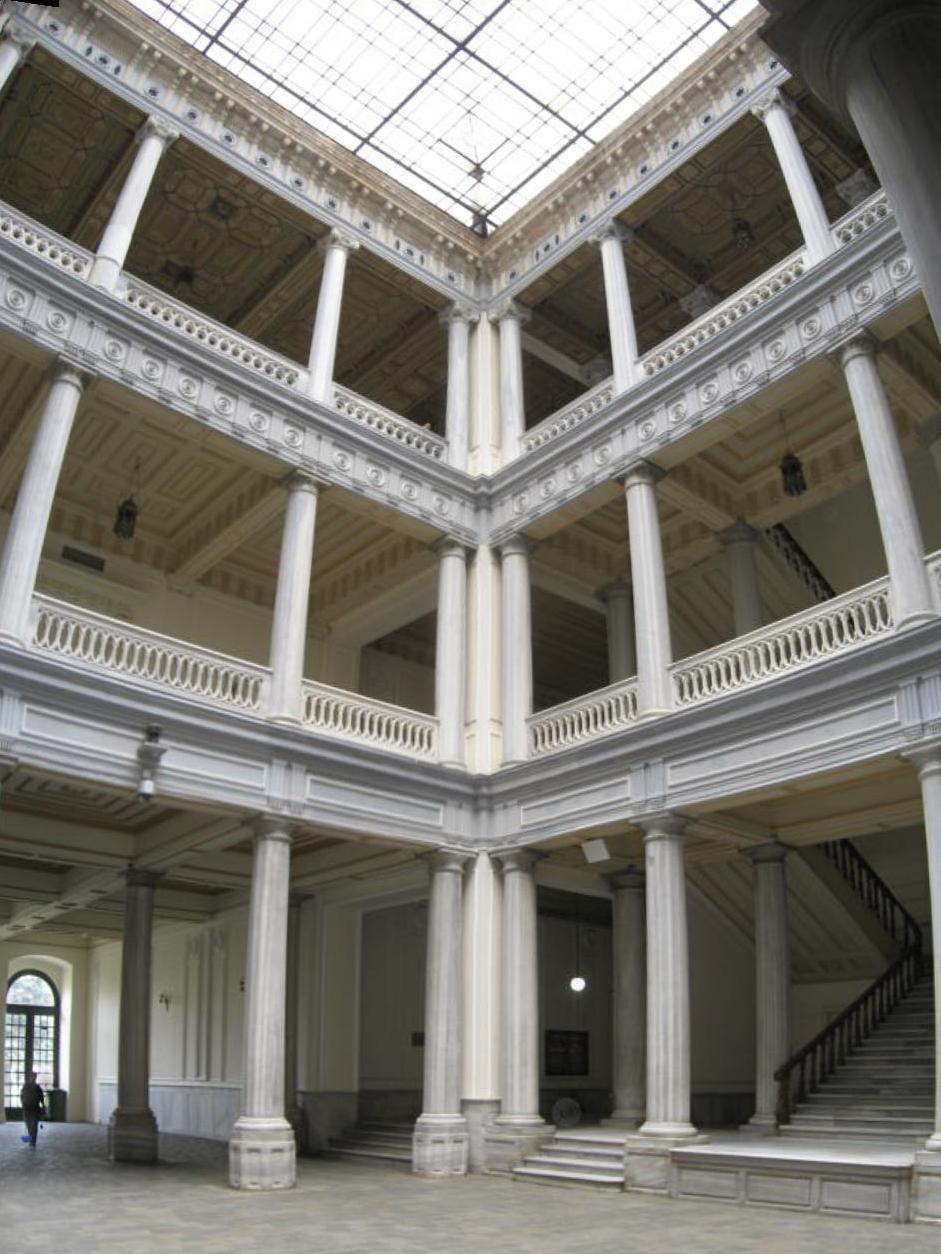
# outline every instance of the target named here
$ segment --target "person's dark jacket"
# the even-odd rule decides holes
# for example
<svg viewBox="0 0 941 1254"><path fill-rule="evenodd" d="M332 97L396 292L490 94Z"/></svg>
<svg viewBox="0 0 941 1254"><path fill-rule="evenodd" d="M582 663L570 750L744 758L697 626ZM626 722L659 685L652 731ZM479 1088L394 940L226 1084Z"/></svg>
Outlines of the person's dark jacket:
<svg viewBox="0 0 941 1254"><path fill-rule="evenodd" d="M41 1086L37 1083L32 1083L28 1082L21 1088L21 1103L23 1111L38 1111L44 1107L44 1094Z"/></svg>

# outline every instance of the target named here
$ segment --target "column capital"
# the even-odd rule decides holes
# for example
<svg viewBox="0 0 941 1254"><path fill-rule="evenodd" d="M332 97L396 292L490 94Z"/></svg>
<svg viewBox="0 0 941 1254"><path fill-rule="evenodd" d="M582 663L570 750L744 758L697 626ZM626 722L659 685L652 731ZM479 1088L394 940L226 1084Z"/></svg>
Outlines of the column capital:
<svg viewBox="0 0 941 1254"><path fill-rule="evenodd" d="M920 780L941 774L941 740L915 749L906 751L901 755L915 765Z"/></svg>
<svg viewBox="0 0 941 1254"><path fill-rule="evenodd" d="M124 873L127 887L143 887L154 888L164 876L164 872L139 867L129 866Z"/></svg>
<svg viewBox="0 0 941 1254"><path fill-rule="evenodd" d="M37 41L33 33L24 25L14 18L10 18L2 29L2 40L9 43L18 49L20 61L32 50Z"/></svg>
<svg viewBox="0 0 941 1254"><path fill-rule="evenodd" d="M770 112L776 107L782 108L788 116L793 116L797 111L796 103L784 94L779 88L775 87L757 100L751 107L751 113L763 123L765 123Z"/></svg>
<svg viewBox="0 0 941 1254"><path fill-rule="evenodd" d="M623 475L617 477L617 481L627 489L642 484L653 486L666 475L666 471L646 460L641 460L632 465Z"/></svg>
<svg viewBox="0 0 941 1254"><path fill-rule="evenodd" d="M758 845L752 846L742 851L744 855L753 865L769 863L784 863L791 851L790 847L774 840Z"/></svg>
<svg viewBox="0 0 941 1254"><path fill-rule="evenodd" d="M496 546L501 558L509 556L527 556L538 546L538 542L522 533L517 533L503 541Z"/></svg>
<svg viewBox="0 0 941 1254"><path fill-rule="evenodd" d="M530 308L520 304L514 300L510 299L501 302L493 308L487 311L488 320L492 323L499 323L505 320L513 320L522 326L530 320L532 313Z"/></svg>
<svg viewBox="0 0 941 1254"><path fill-rule="evenodd" d="M459 302L455 302L441 309L438 314L439 323L449 326L456 323L473 324L480 320L480 312L468 305Z"/></svg>
<svg viewBox="0 0 941 1254"><path fill-rule="evenodd" d="M672 813L665 813L658 815L634 820L635 824L644 832L644 845L661 840L671 840L681 837L689 821L685 816Z"/></svg>
<svg viewBox="0 0 941 1254"><path fill-rule="evenodd" d="M427 547L440 559L452 557L459 558L466 562L469 550L467 545L452 536L442 536Z"/></svg>
<svg viewBox="0 0 941 1254"><path fill-rule="evenodd" d="M444 873L450 873L463 876L465 868L471 857L469 852L446 848L439 848L424 854L424 860L428 863L432 875Z"/></svg>
<svg viewBox="0 0 941 1254"><path fill-rule="evenodd" d="M738 519L733 524L715 533L716 539L725 547L742 543L752 544L758 542L760 532L742 519Z"/></svg>
<svg viewBox="0 0 941 1254"><path fill-rule="evenodd" d="M620 598L630 599L633 594L632 586L623 579L615 579L605 584L596 590L595 596L604 603Z"/></svg>
<svg viewBox="0 0 941 1254"><path fill-rule="evenodd" d="M306 471L298 470L293 470L281 481L282 487L290 493L300 492L309 493L315 496L330 486L327 481Z"/></svg>
<svg viewBox="0 0 941 1254"><path fill-rule="evenodd" d="M264 840L281 843L291 844L294 831L294 825L288 822L281 816L266 814L256 816L248 825L252 831L255 840Z"/></svg>
<svg viewBox="0 0 941 1254"><path fill-rule="evenodd" d="M60 356L55 359L49 368L48 375L51 383L60 382L67 382L76 387L79 391L83 391L88 386L92 379L92 374L67 358Z"/></svg>
<svg viewBox="0 0 941 1254"><path fill-rule="evenodd" d="M545 856L542 852L528 849L515 849L494 852L491 856L499 862L504 873L515 872L531 872L534 868L536 863Z"/></svg>
<svg viewBox="0 0 941 1254"><path fill-rule="evenodd" d="M879 350L880 346L879 341L868 331L862 330L855 333L831 350L830 355L836 359L843 368L851 361L862 356L874 358Z"/></svg>
<svg viewBox="0 0 941 1254"><path fill-rule="evenodd" d="M340 228L334 227L318 241L317 250L324 254L332 248L338 248L348 253L358 250L360 246L359 241L350 233Z"/></svg>
<svg viewBox="0 0 941 1254"><path fill-rule="evenodd" d="M608 241L618 241L622 246L633 242L635 237L635 230L622 224L615 219L611 219L591 233L588 238L588 242L593 245L599 246Z"/></svg>
<svg viewBox="0 0 941 1254"><path fill-rule="evenodd" d="M645 892L646 884L646 873L638 869L630 869L624 871L613 873L604 877L612 888L617 891Z"/></svg>
<svg viewBox="0 0 941 1254"><path fill-rule="evenodd" d="M162 144L164 151L172 145L180 136L180 132L172 127L169 123L155 115L151 115L146 119L137 132L135 139L137 143L141 143L145 138L156 137Z"/></svg>

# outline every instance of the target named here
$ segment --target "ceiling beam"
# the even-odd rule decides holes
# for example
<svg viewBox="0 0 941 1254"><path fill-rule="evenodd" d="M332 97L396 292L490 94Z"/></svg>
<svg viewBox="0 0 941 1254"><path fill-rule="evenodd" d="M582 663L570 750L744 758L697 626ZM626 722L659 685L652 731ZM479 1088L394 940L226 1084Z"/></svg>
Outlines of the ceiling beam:
<svg viewBox="0 0 941 1254"><path fill-rule="evenodd" d="M174 578L197 580L253 536L269 525L285 508L285 491L280 483L263 482L254 485L241 494L220 513L210 518L204 516L192 526L190 542L184 548L185 555L178 563L173 572Z"/></svg>
<svg viewBox="0 0 941 1254"><path fill-rule="evenodd" d="M586 365L581 364L565 354L525 332L521 338L523 351L547 364L562 374L576 381L586 388L591 384L591 373Z"/></svg>

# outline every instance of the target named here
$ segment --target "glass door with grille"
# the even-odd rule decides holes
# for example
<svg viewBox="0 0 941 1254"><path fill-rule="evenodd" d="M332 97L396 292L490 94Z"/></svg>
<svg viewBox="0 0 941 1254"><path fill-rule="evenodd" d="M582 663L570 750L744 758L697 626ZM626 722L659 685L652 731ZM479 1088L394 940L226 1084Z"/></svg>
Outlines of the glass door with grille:
<svg viewBox="0 0 941 1254"><path fill-rule="evenodd" d="M29 1072L36 1072L38 1082L45 1091L58 1087L59 1033L59 994L53 983L40 971L19 972L10 982L7 991L5 1025L4 1082L4 1104L8 1118L21 1118L20 1091Z"/></svg>

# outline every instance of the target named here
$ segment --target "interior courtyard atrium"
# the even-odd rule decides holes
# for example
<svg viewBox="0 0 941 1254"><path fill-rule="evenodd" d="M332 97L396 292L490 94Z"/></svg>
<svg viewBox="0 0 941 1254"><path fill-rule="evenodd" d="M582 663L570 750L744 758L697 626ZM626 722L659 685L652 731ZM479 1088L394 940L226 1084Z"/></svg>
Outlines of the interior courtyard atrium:
<svg viewBox="0 0 941 1254"><path fill-rule="evenodd" d="M437 1181L478 1174L625 1194L941 1224L941 973L931 958L941 939L941 109L941 9L922 0L309 0L63 0L59 6L3 1L0 5L0 956L6 1000L1 1121L22 1126L21 1086L36 1071L52 1121L102 1126L113 1163L156 1163L161 1133L228 1146L220 1184L259 1194L291 1189L302 1159L375 1163Z"/></svg>

